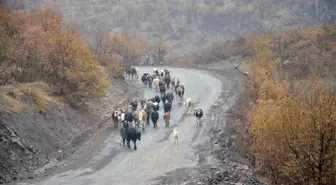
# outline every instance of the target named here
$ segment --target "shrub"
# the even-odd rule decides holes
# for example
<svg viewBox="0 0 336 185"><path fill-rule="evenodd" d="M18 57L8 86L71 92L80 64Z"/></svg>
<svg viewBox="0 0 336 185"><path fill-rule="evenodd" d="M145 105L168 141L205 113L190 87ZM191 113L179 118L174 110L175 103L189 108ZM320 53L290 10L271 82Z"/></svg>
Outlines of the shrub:
<svg viewBox="0 0 336 185"><path fill-rule="evenodd" d="M305 184L320 185L335 184L336 180L335 174L336 172L336 94L329 89L320 78L314 76L303 81L293 80L293 78L280 78L278 70L279 60L273 61L271 53L269 40L262 37L255 40L253 49L254 53L254 60L252 63L252 69L247 90L247 94L253 103L249 111L249 134L251 137L251 143L250 152L258 165L266 172L270 175L276 184Z"/></svg>
<svg viewBox="0 0 336 185"><path fill-rule="evenodd" d="M25 95L31 97L32 101L36 104L37 108L37 111L41 113L45 113L48 103L47 99L46 99L44 94L36 89L30 88L21 88L20 91Z"/></svg>
<svg viewBox="0 0 336 185"><path fill-rule="evenodd" d="M3 14L0 15L0 77L1 81L0 85L6 85L16 81L24 83L26 82L45 81L52 88L55 94L66 97L80 92L84 98L99 97L104 96L106 89L110 86L110 82L106 74L101 69L97 56L91 53L88 47L87 43L79 33L68 27L64 27L61 16L57 14L53 7L46 7L42 9L31 12L12 12L6 7L0 6L0 9ZM43 112L43 101L37 98L34 100L42 105L41 110Z"/></svg>

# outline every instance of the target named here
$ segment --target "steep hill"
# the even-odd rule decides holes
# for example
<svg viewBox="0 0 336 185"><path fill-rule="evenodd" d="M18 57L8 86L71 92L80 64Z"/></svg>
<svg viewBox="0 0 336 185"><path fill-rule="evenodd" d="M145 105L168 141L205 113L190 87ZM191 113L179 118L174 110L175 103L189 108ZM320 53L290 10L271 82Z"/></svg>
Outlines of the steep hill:
<svg viewBox="0 0 336 185"><path fill-rule="evenodd" d="M9 1L12 7L23 8L26 10L40 8L46 4L53 3L57 6L64 16L65 20L81 30L92 41L96 29L101 28L112 33L119 32L127 32L128 34L137 36L145 34L151 37L166 37L171 40L175 49L181 51L202 47L216 40L231 39L235 36L247 33L258 33L273 30L283 30L293 28L314 26L335 21L336 3L334 0L284 0L280 1L274 0L192 0L121 0L59 0L55 1L51 0L15 0Z"/></svg>

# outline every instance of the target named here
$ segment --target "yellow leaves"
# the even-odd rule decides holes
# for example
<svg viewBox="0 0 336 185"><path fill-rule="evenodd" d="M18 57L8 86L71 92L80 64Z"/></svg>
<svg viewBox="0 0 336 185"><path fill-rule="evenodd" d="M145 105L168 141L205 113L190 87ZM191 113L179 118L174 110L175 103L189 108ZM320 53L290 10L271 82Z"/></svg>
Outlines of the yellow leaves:
<svg viewBox="0 0 336 185"><path fill-rule="evenodd" d="M133 55L137 56L141 56L145 54L145 49L141 46L141 42L140 41L135 39L131 39L127 38L124 34L116 34L111 37L110 44L113 48L113 51L121 56Z"/></svg>
<svg viewBox="0 0 336 185"><path fill-rule="evenodd" d="M262 37L257 39L256 39L253 46L253 51L256 58L259 62L265 62L269 59L270 49L270 41L267 39Z"/></svg>
<svg viewBox="0 0 336 185"><path fill-rule="evenodd" d="M77 102L83 98L95 96L104 96L105 90L111 83L99 64L97 56L91 53L86 42L79 33L68 27L63 28L62 20L53 7L48 7L31 12L22 12L14 13L7 11L1 6L0 9L8 13L4 15L0 14L0 32L1 36L0 43L0 47L4 46L8 51L2 49L0 53L1 59L6 59L13 69L18 69L18 74L15 74L16 80L27 81L41 80L45 81L55 89L55 94L70 97ZM31 93L36 103L40 108L40 112L44 111L44 103L42 99L37 97L38 93ZM16 68L15 61L20 66ZM0 66L1 69L8 66ZM15 48L10 50L8 48Z"/></svg>
<svg viewBox="0 0 336 185"><path fill-rule="evenodd" d="M253 140L251 147L251 152L260 164L276 180L278 184L285 183L278 177L286 177L288 184L303 184L322 185L333 184L333 177L336 172L336 157L331 157L336 155L336 94L330 92L328 88L320 79L315 78L310 78L300 81L280 81L277 71L277 67L280 63L280 60L273 61L270 54L270 42L265 38L257 38L254 44L253 50L255 55L255 59L252 63L252 69L247 89L250 96L255 96L254 102L249 112L250 127L249 131ZM305 34L317 34L313 31Z"/></svg>
<svg viewBox="0 0 336 185"><path fill-rule="evenodd" d="M251 125L250 132L253 138L253 143L251 147L251 151L259 162L266 168L274 173L282 172L279 175L287 176L294 183L300 182L301 178L308 179L313 184L321 184L321 178L328 183L330 179L327 174L331 174L335 173L335 169L326 170L322 169L324 174L318 178L313 176L312 172L307 169L315 165L316 170L322 159L318 156L336 156L336 151L332 148L336 148L336 112L336 95L328 91L320 82L316 81L305 87L305 90L296 96L292 94L290 98L288 89L284 83L277 82L267 77L261 84L258 101L252 107L250 111L250 117ZM330 159L323 165L327 166L332 165L336 166L336 159ZM327 149L326 144L331 146ZM322 153L321 148L325 148ZM303 86L298 87L303 88Z"/></svg>

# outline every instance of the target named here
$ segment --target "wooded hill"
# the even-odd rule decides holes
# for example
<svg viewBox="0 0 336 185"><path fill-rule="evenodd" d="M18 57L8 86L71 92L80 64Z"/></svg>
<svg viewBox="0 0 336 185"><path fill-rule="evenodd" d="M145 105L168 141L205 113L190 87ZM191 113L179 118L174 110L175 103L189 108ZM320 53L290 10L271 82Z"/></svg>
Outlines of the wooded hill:
<svg viewBox="0 0 336 185"><path fill-rule="evenodd" d="M336 170L336 114L336 27L323 27L285 32L271 33L253 36L242 37L236 40L217 42L207 49L184 56L177 57L179 64L209 64L215 61L228 60L235 63L245 61L238 69L242 67L249 69L246 81L246 89L242 92L233 112L235 125L234 132L239 135L238 140L239 146L236 150L247 156L255 166L260 169L261 175L268 176L274 184L293 184L302 185L306 184L319 185L325 185L336 184L335 174Z"/></svg>
<svg viewBox="0 0 336 185"><path fill-rule="evenodd" d="M108 33L124 32L133 37L134 36L140 37L144 34L151 38L165 38L172 41L173 47L177 52L186 51L206 46L214 41L232 39L236 36L240 36L247 33L260 33L266 31L281 31L293 28L315 26L335 21L336 2L333 0L254 0L156 0L74 0L70 1L66 0L59 0L55 1L51 0L11 0L7 2L15 9L22 9L29 10L43 7L46 3L54 3L63 15L65 20L73 26L77 28L93 43L96 30L100 28Z"/></svg>

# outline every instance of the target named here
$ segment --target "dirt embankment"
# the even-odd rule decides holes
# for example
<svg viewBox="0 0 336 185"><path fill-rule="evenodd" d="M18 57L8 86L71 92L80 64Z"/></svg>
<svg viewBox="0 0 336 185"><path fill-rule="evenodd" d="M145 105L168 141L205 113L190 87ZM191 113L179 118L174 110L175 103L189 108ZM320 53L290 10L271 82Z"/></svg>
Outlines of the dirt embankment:
<svg viewBox="0 0 336 185"><path fill-rule="evenodd" d="M112 88L108 92L106 97L88 102L88 109L82 110L76 110L56 99L45 94L40 94L38 98L35 94L30 94L24 91L22 87L15 86L11 87L1 87L0 106L1 104L0 135L0 184L35 178L34 171L42 166L46 166L42 172L53 166L58 162L68 158L68 157L77 153L83 152L83 145L95 135L107 127L110 123L109 116L114 106L124 104L130 96L137 96L137 90L135 86L127 82L119 80L113 80ZM41 111L42 98L46 102L42 112ZM36 86L36 83L27 86ZM42 90L41 85L37 85Z"/></svg>
<svg viewBox="0 0 336 185"><path fill-rule="evenodd" d="M208 70L212 71L217 78L223 81L230 81L231 85L229 90L222 91L222 93L217 102L211 107L211 111L208 113L215 116L215 122L209 128L208 136L209 134L208 142L198 146L196 150L198 154L200 166L198 170L200 175L194 182L196 183L209 184L241 184L258 185L262 184L255 175L255 170L248 160L239 154L239 149L237 145L237 134L236 126L233 120L233 108L238 98L244 89L244 82L246 78L239 70L234 69L234 65L230 66L228 64L224 66L220 65L208 66ZM227 89L224 86L223 89Z"/></svg>

